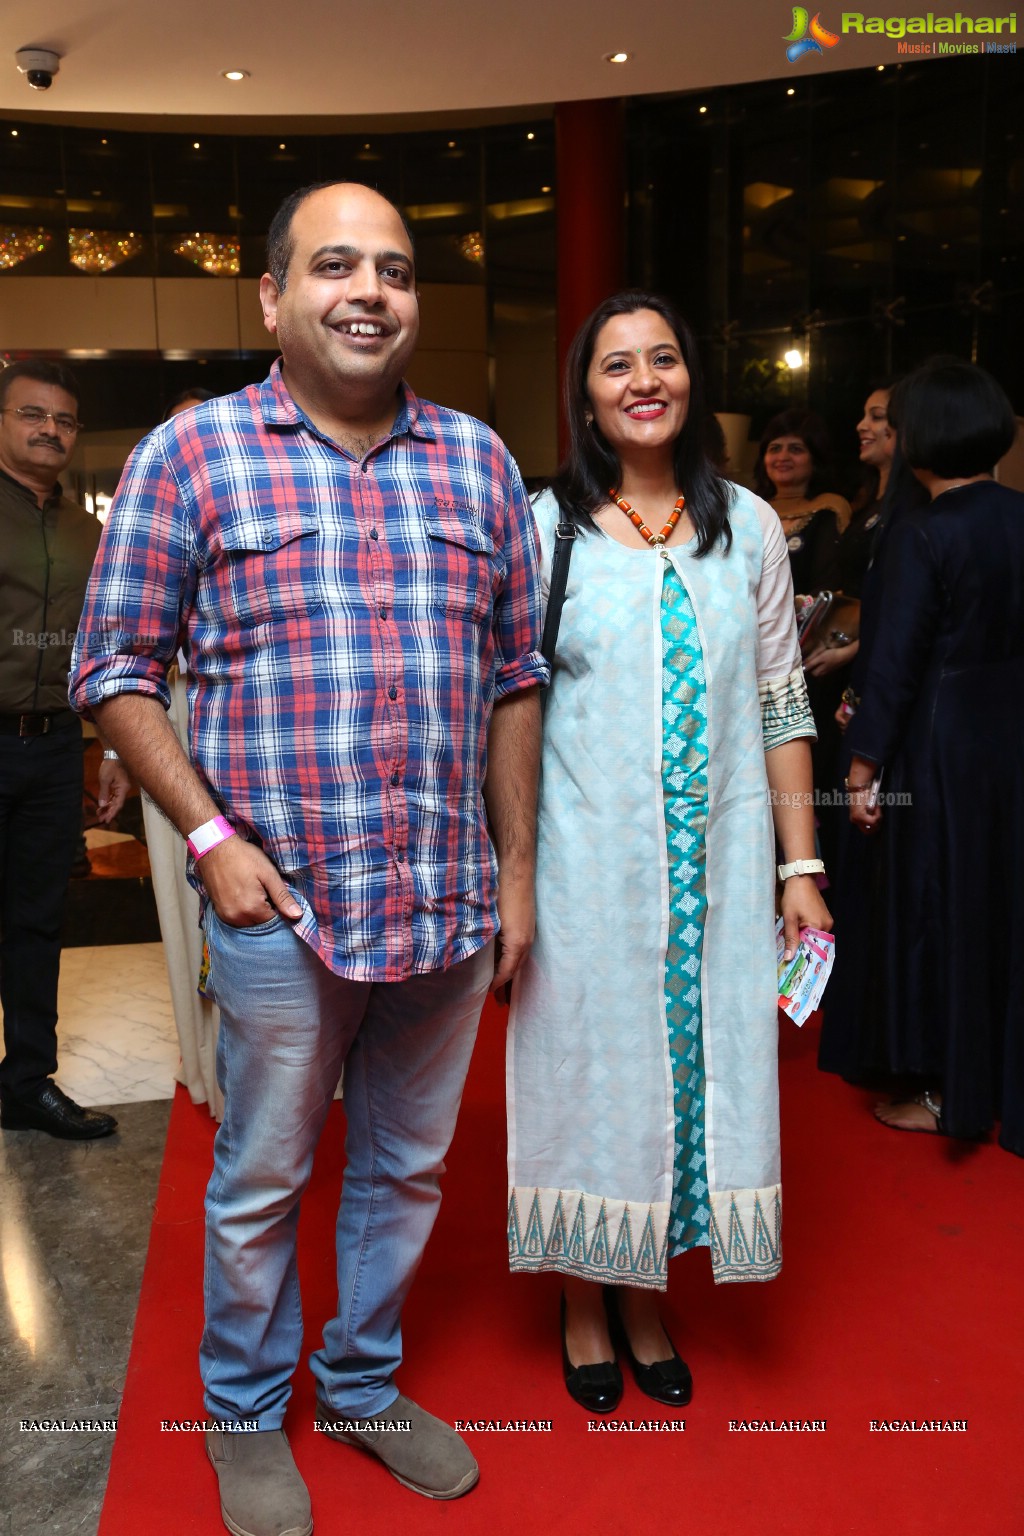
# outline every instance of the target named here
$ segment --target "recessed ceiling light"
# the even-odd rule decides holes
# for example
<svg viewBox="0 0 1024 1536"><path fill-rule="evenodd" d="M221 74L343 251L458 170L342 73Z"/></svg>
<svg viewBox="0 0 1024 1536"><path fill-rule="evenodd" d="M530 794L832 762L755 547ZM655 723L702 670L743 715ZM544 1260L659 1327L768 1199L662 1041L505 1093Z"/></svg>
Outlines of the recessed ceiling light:
<svg viewBox="0 0 1024 1536"><path fill-rule="evenodd" d="M527 141L533 141L535 138L535 133L532 131L528 131L526 135Z"/></svg>
<svg viewBox="0 0 1024 1536"><path fill-rule="evenodd" d="M708 109L706 105L699 106L699 114L703 115L707 113Z"/></svg>
<svg viewBox="0 0 1024 1536"><path fill-rule="evenodd" d="M540 190L542 194L547 194L551 193L552 189L550 185L543 185Z"/></svg>
<svg viewBox="0 0 1024 1536"><path fill-rule="evenodd" d="M194 150L199 150L201 146L199 141L193 141L192 146Z"/></svg>
<svg viewBox="0 0 1024 1536"><path fill-rule="evenodd" d="M614 64L623 64L629 60L629 54L623 51L618 51L605 56L605 61Z"/></svg>
<svg viewBox="0 0 1024 1536"><path fill-rule="evenodd" d="M447 145L448 149L454 149L456 146L456 141L452 140L448 140Z"/></svg>
<svg viewBox="0 0 1024 1536"><path fill-rule="evenodd" d="M279 142L279 150L283 152L286 148L286 142Z"/></svg>
<svg viewBox="0 0 1024 1536"><path fill-rule="evenodd" d="M795 95L795 88L791 87L787 89L786 95L791 97Z"/></svg>
<svg viewBox="0 0 1024 1536"><path fill-rule="evenodd" d="M885 68L885 64L879 64L876 68L877 72L884 72Z"/></svg>
<svg viewBox="0 0 1024 1536"><path fill-rule="evenodd" d="M11 137L18 137L18 129L11 129Z"/></svg>
<svg viewBox="0 0 1024 1536"><path fill-rule="evenodd" d="M239 82L251 77L249 70L231 69L222 71L222 76L229 81L234 82Z"/></svg>
<svg viewBox="0 0 1024 1536"><path fill-rule="evenodd" d="M107 138L101 138L101 145L105 147L108 143Z"/></svg>

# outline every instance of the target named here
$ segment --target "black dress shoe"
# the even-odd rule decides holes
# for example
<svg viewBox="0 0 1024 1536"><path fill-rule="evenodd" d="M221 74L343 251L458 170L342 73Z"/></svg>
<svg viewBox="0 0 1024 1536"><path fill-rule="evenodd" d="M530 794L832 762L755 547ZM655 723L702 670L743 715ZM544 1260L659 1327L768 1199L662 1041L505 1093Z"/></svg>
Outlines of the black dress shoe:
<svg viewBox="0 0 1024 1536"><path fill-rule="evenodd" d="M690 1402L692 1395L692 1375L686 1362L682 1359L669 1338L672 1354L670 1358L647 1364L639 1362L633 1352L614 1297L606 1286L605 1299L614 1341L621 1347L627 1358L636 1384L645 1395L658 1402L673 1407L682 1407Z"/></svg>
<svg viewBox="0 0 1024 1536"><path fill-rule="evenodd" d="M562 1354L565 1383L570 1396L579 1404L594 1413L610 1413L617 1407L621 1399L624 1387L622 1375L617 1363L613 1360L596 1364L575 1366L570 1362L566 1340L566 1306L563 1292L560 1310Z"/></svg>
<svg viewBox="0 0 1024 1536"><path fill-rule="evenodd" d="M108 1114L79 1106L52 1081L48 1081L28 1099L16 1099L10 1096L0 1097L0 1127L6 1130L39 1129L59 1139L88 1140L104 1137L114 1132L117 1126L117 1120Z"/></svg>

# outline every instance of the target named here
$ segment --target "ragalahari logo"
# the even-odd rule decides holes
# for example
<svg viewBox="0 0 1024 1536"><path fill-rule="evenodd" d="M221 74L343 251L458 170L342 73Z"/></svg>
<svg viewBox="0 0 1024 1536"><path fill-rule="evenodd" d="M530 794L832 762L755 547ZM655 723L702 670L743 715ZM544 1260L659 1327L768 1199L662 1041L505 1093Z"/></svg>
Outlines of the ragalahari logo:
<svg viewBox="0 0 1024 1536"><path fill-rule="evenodd" d="M821 23L819 12L810 18L809 13L804 7L797 6L793 8L793 31L784 39L790 44L785 53L790 63L794 63L807 52L822 53L824 48L833 48L841 41L840 37L826 29Z"/></svg>

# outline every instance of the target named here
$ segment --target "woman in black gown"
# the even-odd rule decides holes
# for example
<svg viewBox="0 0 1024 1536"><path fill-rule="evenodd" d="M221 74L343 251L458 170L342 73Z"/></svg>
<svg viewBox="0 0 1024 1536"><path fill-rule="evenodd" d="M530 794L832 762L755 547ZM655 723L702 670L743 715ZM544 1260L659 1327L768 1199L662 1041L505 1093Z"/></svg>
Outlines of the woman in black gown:
<svg viewBox="0 0 1024 1536"><path fill-rule="evenodd" d="M828 431L820 418L813 413L790 408L771 419L763 433L753 474L755 491L772 505L778 516L787 541L795 594L813 594L827 586L840 536L850 520L850 506L843 497L830 490Z"/></svg>
<svg viewBox="0 0 1024 1536"><path fill-rule="evenodd" d="M989 375L967 363L939 361L916 371L899 392L900 451L932 499L925 510L906 512L888 534L882 594L861 703L848 730L850 818L861 837L885 839L878 855L876 942L855 957L863 969L864 1033L875 1059L844 1034L842 1001L824 1017L821 1065L855 1077L888 1072L910 1086L893 1101L876 1107L877 1118L890 1127L976 1139L1000 1121L1000 1145L1024 1156L1024 883L1020 878L1024 819L1024 497L992 480L993 466L1015 440L1016 420L1004 393ZM884 808L869 805L869 784L884 769Z"/></svg>
<svg viewBox="0 0 1024 1536"><path fill-rule="evenodd" d="M828 488L831 482L829 439L824 422L815 413L793 408L774 416L763 433L754 472L754 490L771 504L779 518L787 544L796 602L825 590L840 591L839 558L852 510L844 498ZM818 676L815 669L807 669L808 695L818 737L812 746L814 785L818 797L817 820L819 847L828 872L834 870L840 808L831 803L836 784L839 732L833 717L846 680L839 674L828 675L832 670L829 657Z"/></svg>

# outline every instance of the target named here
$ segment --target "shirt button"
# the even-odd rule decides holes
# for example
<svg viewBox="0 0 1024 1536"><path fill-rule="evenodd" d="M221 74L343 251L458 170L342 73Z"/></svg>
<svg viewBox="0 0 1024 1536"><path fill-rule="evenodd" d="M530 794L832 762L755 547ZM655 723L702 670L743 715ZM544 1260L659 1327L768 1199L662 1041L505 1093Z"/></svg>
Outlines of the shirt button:
<svg viewBox="0 0 1024 1536"><path fill-rule="evenodd" d="M386 605L381 604L379 608L379 616L384 620L387 616L387 609Z"/></svg>
<svg viewBox="0 0 1024 1536"><path fill-rule="evenodd" d="M396 771L391 774L391 783L393 786L397 786L401 780L400 772Z"/></svg>
<svg viewBox="0 0 1024 1536"><path fill-rule="evenodd" d="M397 699L398 693L397 687L393 685L388 690L388 697L393 701Z"/></svg>
<svg viewBox="0 0 1024 1536"><path fill-rule="evenodd" d="M377 528L371 528L369 535L371 539L376 541L379 537Z"/></svg>

